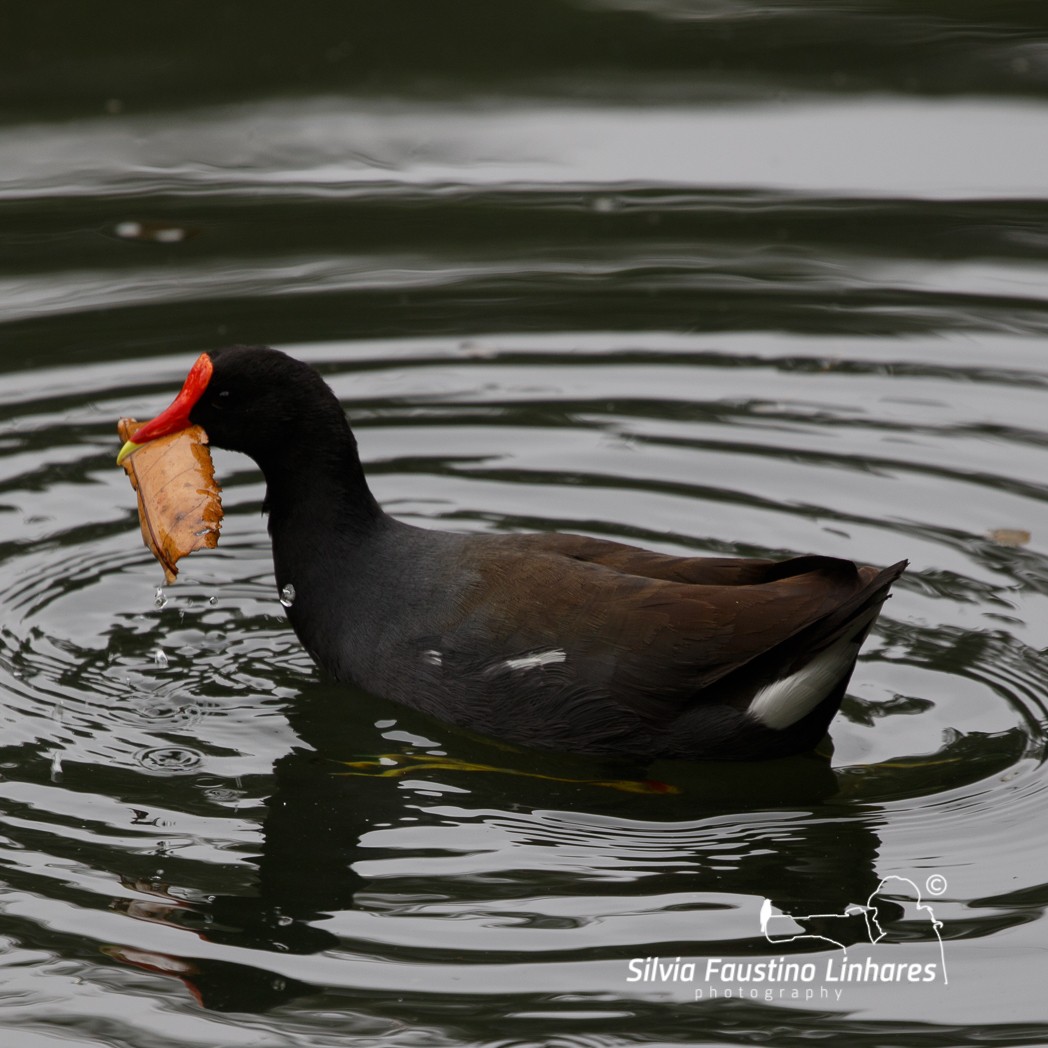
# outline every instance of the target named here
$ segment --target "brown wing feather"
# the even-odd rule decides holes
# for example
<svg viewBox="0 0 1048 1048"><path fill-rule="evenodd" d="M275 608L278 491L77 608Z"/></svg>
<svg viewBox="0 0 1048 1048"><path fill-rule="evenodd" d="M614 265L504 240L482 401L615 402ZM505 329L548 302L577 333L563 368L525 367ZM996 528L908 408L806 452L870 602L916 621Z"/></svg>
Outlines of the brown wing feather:
<svg viewBox="0 0 1048 1048"><path fill-rule="evenodd" d="M780 562L672 557L578 535L468 536L457 549L456 561L470 566L445 588L439 623L426 613L434 632L419 635L410 614L400 628L416 667L390 694L446 718L449 707L458 723L517 741L596 754L632 754L737 759L782 755L815 744L838 707L851 669L846 664L817 705L784 731L747 716L750 703L763 687L795 673L817 654L846 637L857 648L903 564L882 570L815 555Z"/></svg>
<svg viewBox="0 0 1048 1048"><path fill-rule="evenodd" d="M696 698L697 693L805 631L808 658L819 645L817 623L829 620L861 596L877 575L876 569L857 569L853 563L815 555L782 562L680 558L643 551L630 546L577 536L556 534L487 539L487 555L479 558L483 604L470 610L470 619L484 630L497 622L508 653L558 647L567 653L567 664L619 701L654 715Z"/></svg>
<svg viewBox="0 0 1048 1048"><path fill-rule="evenodd" d="M553 554L585 562L599 564L623 573L651 579L707 585L741 585L761 582L783 562L761 559L686 557L658 553L623 543L566 533L544 534L513 535L513 543L517 548Z"/></svg>

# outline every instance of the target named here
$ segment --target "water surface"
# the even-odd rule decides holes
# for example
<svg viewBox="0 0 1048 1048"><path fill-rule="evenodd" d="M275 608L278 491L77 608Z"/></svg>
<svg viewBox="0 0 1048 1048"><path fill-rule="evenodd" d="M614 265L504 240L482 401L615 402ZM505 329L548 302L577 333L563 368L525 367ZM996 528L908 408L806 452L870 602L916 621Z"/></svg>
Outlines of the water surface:
<svg viewBox="0 0 1048 1048"><path fill-rule="evenodd" d="M1037 4L860 2L839 6L601 2L310 6L294 21L261 3L251 25L226 9L176 20L129 5L122 23L34 3L0 82L0 723L0 1025L20 1047L85 1046L572 1043L1044 1044L1045 1006L1048 550L1043 523L1048 470L1046 20ZM245 458L216 451L226 514L220 547L190 559L171 588L140 542L132 493L114 462L116 417L162 409L200 350L234 341L272 343L320 367L351 416L375 493L390 512L419 525L477 531L573 530L685 554L780 556L813 551L879 564L912 562L869 641L825 753L763 764L621 766L506 748L322 680L288 631L272 578L259 475ZM875 895L885 939L873 946L851 927L848 960L935 967L928 982L829 981L845 951L827 939L768 940L759 913L840 914ZM818 977L740 986L706 966L778 960L814 965Z"/></svg>

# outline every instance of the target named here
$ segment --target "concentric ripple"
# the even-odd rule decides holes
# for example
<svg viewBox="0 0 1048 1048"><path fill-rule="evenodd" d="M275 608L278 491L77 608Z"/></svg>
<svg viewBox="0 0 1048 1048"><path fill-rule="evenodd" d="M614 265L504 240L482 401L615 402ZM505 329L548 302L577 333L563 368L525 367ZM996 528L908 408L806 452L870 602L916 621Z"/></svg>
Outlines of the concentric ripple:
<svg viewBox="0 0 1048 1048"><path fill-rule="evenodd" d="M73 498L49 500L46 536L10 543L3 568L10 617L0 637L7 731L2 764L11 843L30 826L45 849L66 856L75 812L84 812L92 859L63 869L57 896L25 850L8 851L21 892L39 900L60 933L66 894L109 916L91 936L127 944L109 956L149 970L175 972L207 1003L244 993L244 965L273 972L272 1000L319 987L393 994L412 964L426 970L426 1007L451 1007L463 977L512 996L502 966L524 973L536 999L517 998L521 1015L544 1014L539 999L633 1001L626 963L632 956L711 956L753 949L758 899L770 896L781 913L864 900L885 873L943 886L935 910L951 929L955 971L973 971L962 945L1023 928L1029 918L1006 919L1015 870L1031 868L1032 835L1009 829L1042 820L1048 677L1029 610L1044 599L1044 560L1035 541L998 545L992 528L1033 526L1040 491L1021 459L1044 455L1031 412L1010 399L996 479L965 407L973 379L965 346L909 343L905 369L859 339L806 348L752 336L536 338L490 335L477 345L436 341L293 347L323 369L353 416L377 494L398 515L423 525L485 530L551 526L699 554L776 555L809 548L883 563L907 554L913 562L871 639L833 733L836 755L741 768L662 763L642 771L659 789L635 790L631 770L587 766L571 759L497 750L372 699L323 688L287 630L270 574L256 475L235 457L218 455L229 517L219 551L187 561L186 578L155 599L157 573L138 539L129 489L111 463L103 420L83 426L83 451L66 472ZM895 896L897 937L930 948L913 903ZM43 486L24 471L8 487L28 517ZM87 398L101 414L115 397L104 385ZM253 904L236 884L258 876L263 891ZM385 959L384 974L365 974L360 953ZM890 1012L866 987L850 995ZM161 362L173 385L184 359ZM986 384L987 396L1008 377L1002 369ZM280 956L295 953L294 978Z"/></svg>
<svg viewBox="0 0 1048 1048"><path fill-rule="evenodd" d="M1045 14L1037 5L722 3L536 0L515 4L330 5L292 17L270 4L176 19L140 4L99 33L96 14L27 4L23 22L40 37L10 51L0 141L0 639L0 1042L27 1048L245 1044L439 1046L830 1043L838 1045L1045 1044L1048 673L1048 365ZM880 565L910 560L870 639L821 753L761 764L609 763L518 750L453 729L320 677L288 628L284 609L301 595L275 590L258 473L243 457L215 452L226 517L219 548L187 558L171 587L141 543L133 493L116 465L116 418L161 410L200 351L229 342L275 344L320 367L349 412L376 496L392 513L417 525L477 531L574 530L678 553L775 557L814 551ZM847 958L936 974L930 983L825 977ZM710 965L813 965L820 979L715 979Z"/></svg>

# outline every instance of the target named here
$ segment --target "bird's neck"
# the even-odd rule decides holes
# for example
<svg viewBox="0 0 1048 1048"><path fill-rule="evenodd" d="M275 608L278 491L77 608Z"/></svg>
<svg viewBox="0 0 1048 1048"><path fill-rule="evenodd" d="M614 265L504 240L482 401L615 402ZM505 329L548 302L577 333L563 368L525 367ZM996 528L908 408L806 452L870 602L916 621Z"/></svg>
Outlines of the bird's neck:
<svg viewBox="0 0 1048 1048"><path fill-rule="evenodd" d="M270 530L275 541L298 541L315 545L352 545L355 539L363 539L388 520L369 489L360 460L355 438L342 415L319 435L313 433L298 440L289 440L258 460L267 484L264 508L270 515Z"/></svg>

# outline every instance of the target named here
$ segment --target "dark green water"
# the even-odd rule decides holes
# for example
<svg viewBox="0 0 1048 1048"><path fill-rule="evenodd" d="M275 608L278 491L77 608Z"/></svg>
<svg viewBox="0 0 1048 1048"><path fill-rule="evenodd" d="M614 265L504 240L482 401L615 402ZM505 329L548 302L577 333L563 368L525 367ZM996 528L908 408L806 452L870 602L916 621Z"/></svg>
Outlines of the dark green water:
<svg viewBox="0 0 1048 1048"><path fill-rule="evenodd" d="M16 1048L185 1046L758 1044L923 1045L1048 1043L1048 772L1045 768L1048 608L1048 8L1033 2L688 3L681 0L497 3L78 5L40 1L3 15L0 114L0 1039ZM679 552L763 556L815 551L876 563L912 561L867 647L832 735L834 754L759 765L616 767L505 748L321 681L287 629L272 581L259 478L247 459L215 453L227 514L220 548L185 561L181 581L157 595L162 575L140 543L132 493L115 459L115 418L163 408L200 350L234 341L273 343L322 367L353 419L375 492L392 512L421 525L472 530L571 529ZM874 945L847 922L759 925L765 897L779 915L839 914L873 896L884 938ZM812 971L742 983L725 966L782 960ZM891 965L935 974L918 982L879 977ZM878 970L838 982L844 960Z"/></svg>

